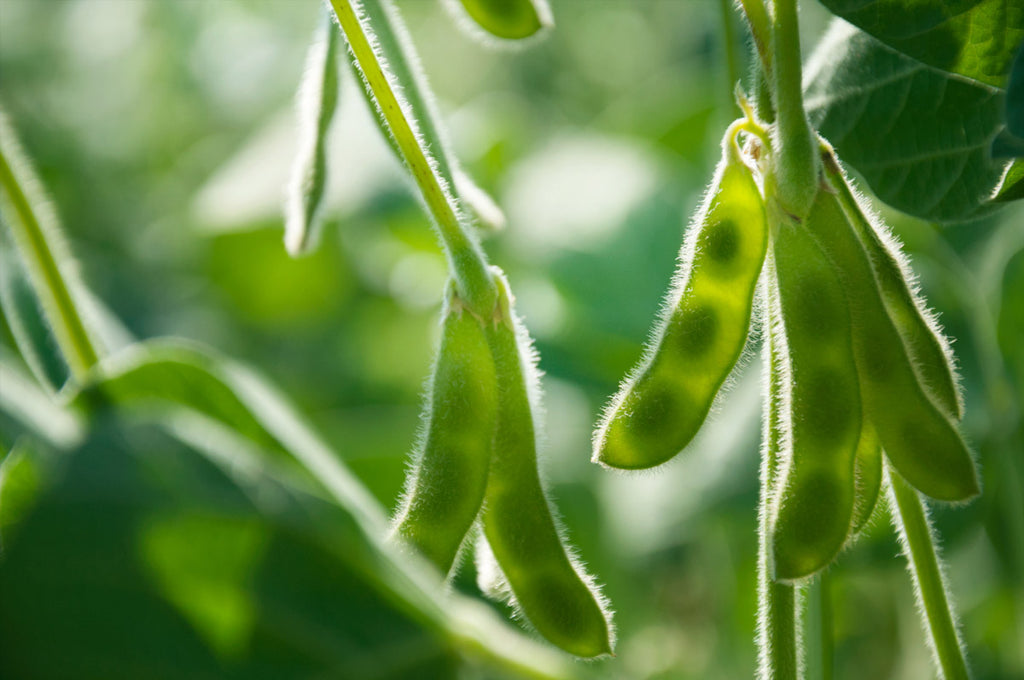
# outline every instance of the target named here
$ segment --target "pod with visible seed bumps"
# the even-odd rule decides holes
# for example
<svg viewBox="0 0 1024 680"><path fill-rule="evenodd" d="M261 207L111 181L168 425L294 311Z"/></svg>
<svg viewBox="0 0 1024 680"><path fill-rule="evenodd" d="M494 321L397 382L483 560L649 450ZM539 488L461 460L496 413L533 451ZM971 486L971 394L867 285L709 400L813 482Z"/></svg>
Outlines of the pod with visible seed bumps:
<svg viewBox="0 0 1024 680"><path fill-rule="evenodd" d="M848 294L853 324L853 343L865 413L874 427L887 458L910 484L936 500L963 502L979 492L977 473L972 455L953 422L932 400L920 381L898 330L886 308L868 257L836 196L825 189L820 192L806 225L835 266Z"/></svg>
<svg viewBox="0 0 1024 680"><path fill-rule="evenodd" d="M525 333L515 320L511 309L507 284L500 272L496 276L500 292L499 314L494 324L488 324L487 335L495 365L499 389L499 402L493 454L482 516L483 533L507 581L515 603L536 630L552 643L577 656L593 657L611 653L613 633L604 600L582 568L568 553L554 519L538 472L533 410L526 376L534 369L521 353L521 345L527 343Z"/></svg>
<svg viewBox="0 0 1024 680"><path fill-rule="evenodd" d="M394 533L413 545L445 574L450 570L464 538L478 515L487 484L498 404L498 389L493 362L482 322L462 307L454 293L454 285L449 283L443 321L441 342L434 368L425 420L425 430L394 525Z"/></svg>
<svg viewBox="0 0 1024 680"><path fill-rule="evenodd" d="M909 281L911 275L909 268L905 266L897 247L884 226L872 223L851 189L837 160L828 147L822 150L823 165L829 184L835 192L845 214L867 254L886 308L906 347L907 353L921 383L945 415L955 420L962 418L963 406L951 350L934 317Z"/></svg>
<svg viewBox="0 0 1024 680"><path fill-rule="evenodd" d="M771 263L777 287L778 308L784 340L782 352L788 378L783 385L782 417L784 430L783 463L771 513L771 555L775 580L789 581L808 576L827 566L842 549L852 524L855 494L854 464L861 432L861 410L858 379L851 342L851 323L848 305L841 282L828 259L803 226L784 219L773 232Z"/></svg>
<svg viewBox="0 0 1024 680"><path fill-rule="evenodd" d="M753 297L767 247L767 229L762 197L749 169L741 160L734 138L734 124L723 141L723 158L682 251L676 277L644 360L624 382L610 404L595 435L593 461L624 470L654 467L672 458L692 440L705 419L718 392L741 355L749 330Z"/></svg>

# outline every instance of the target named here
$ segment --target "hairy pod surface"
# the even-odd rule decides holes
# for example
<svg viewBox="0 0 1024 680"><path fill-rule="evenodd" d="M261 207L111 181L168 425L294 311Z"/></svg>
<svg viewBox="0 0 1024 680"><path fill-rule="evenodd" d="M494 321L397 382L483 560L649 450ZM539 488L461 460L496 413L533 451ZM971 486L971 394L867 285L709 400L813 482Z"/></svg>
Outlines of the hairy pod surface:
<svg viewBox="0 0 1024 680"><path fill-rule="evenodd" d="M568 554L556 524L538 472L533 408L529 396L526 375L529 367L521 353L520 342L526 340L517 332L509 305L507 284L498 276L503 308L495 324L488 324L487 336L494 358L499 389L498 420L482 519L484 533L519 608L536 630L553 644L577 656L592 657L610 653L612 645L610 615L603 606L601 597L582 568Z"/></svg>
<svg viewBox="0 0 1024 680"><path fill-rule="evenodd" d="M498 405L498 390L494 365L482 323L460 305L450 291L444 314L441 342L434 368L425 418L425 429L401 505L394 521L394 532L415 547L445 574L450 570L464 538L478 515L487 484Z"/></svg>
<svg viewBox="0 0 1024 680"><path fill-rule="evenodd" d="M753 297L767 248L767 226L762 198L751 174L728 136L723 143L724 156L682 250L676 276L646 355L619 389L606 411L594 439L594 461L610 467L625 469L649 468L670 460L692 440L706 417L717 394L743 350L749 330Z"/></svg>
<svg viewBox="0 0 1024 680"><path fill-rule="evenodd" d="M527 38L552 25L551 12L546 0L458 0L469 17L486 32L496 37L508 40L518 40Z"/></svg>
<svg viewBox="0 0 1024 680"><path fill-rule="evenodd" d="M823 189L807 222L808 228L837 268L850 302L853 324L853 343L865 412L875 429L886 456L905 479L918 490L938 500L963 502L979 492L977 473L971 454L953 422L932 400L919 380L902 339L885 306L869 259L836 196Z"/></svg>
<svg viewBox="0 0 1024 680"><path fill-rule="evenodd" d="M855 459L856 494L848 543L856 538L864 528L872 515L879 499L882 479L882 452L876 432L866 416L863 421Z"/></svg>
<svg viewBox="0 0 1024 680"><path fill-rule="evenodd" d="M783 425L787 433L771 522L771 556L776 580L793 580L813 574L829 564L843 547L851 526L855 494L854 464L861 432L861 410L858 380L852 345L849 307L840 280L830 262L803 226L784 219L773 232L772 250L781 324L784 334L784 358L789 379L783 382Z"/></svg>
<svg viewBox="0 0 1024 680"><path fill-rule="evenodd" d="M337 105L339 84L337 58L338 29L326 14L322 19L317 41L310 48L299 94L299 122L301 127L298 153L292 170L286 206L285 245L290 255L297 256L310 252L316 247L319 236L321 207L327 182L327 163L326 156L327 136Z"/></svg>
<svg viewBox="0 0 1024 680"><path fill-rule="evenodd" d="M853 227L870 260L886 309L903 340L909 357L921 383L946 416L959 421L963 414L963 403L958 387L957 373L949 344L921 296L915 292L912 276L903 256L884 225L874 223L867 217L836 159L829 151L823 151L822 158L829 184L835 191L848 220Z"/></svg>

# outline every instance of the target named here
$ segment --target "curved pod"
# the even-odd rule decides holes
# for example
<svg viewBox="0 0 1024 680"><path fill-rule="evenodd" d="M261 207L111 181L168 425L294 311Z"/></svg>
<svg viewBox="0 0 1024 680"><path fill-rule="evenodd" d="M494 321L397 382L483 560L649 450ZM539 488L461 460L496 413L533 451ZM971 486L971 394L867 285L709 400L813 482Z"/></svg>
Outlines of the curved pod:
<svg viewBox="0 0 1024 680"><path fill-rule="evenodd" d="M771 554L775 579L787 581L805 577L828 565L843 547L850 530L855 500L855 458L861 433L861 404L853 351L849 308L841 282L828 259L802 225L784 221L773 235L772 253L781 326L784 334L783 359L787 369L782 402L784 438L783 464L771 513Z"/></svg>
<svg viewBox="0 0 1024 680"><path fill-rule="evenodd" d="M594 439L594 461L613 468L638 469L653 467L671 459L691 441L703 423L718 392L744 349L749 329L753 297L767 248L767 227L762 197L751 173L741 159L730 134L723 142L724 157L682 249L674 282L644 358L624 382L605 413Z"/></svg>
<svg viewBox="0 0 1024 680"><path fill-rule="evenodd" d="M923 386L946 416L959 421L964 413L955 366L949 345L923 300L916 292L908 269L901 264L904 260L892 239L884 237L887 231L884 226L874 224L865 214L836 159L827 148L822 154L826 176L870 261L885 306L905 345L908 356Z"/></svg>
<svg viewBox="0 0 1024 680"><path fill-rule="evenodd" d="M530 369L520 353L521 332L513 322L508 302L507 286L499 275L498 279L503 298L501 318L488 326L487 336L494 357L500 393L497 426L482 519L485 536L514 596L515 603L536 630L553 644L577 656L593 657L611 653L612 628L601 597L582 568L567 553L553 516L538 473L533 412L525 376Z"/></svg>
<svg viewBox="0 0 1024 680"><path fill-rule="evenodd" d="M488 33L496 37L508 40L518 40L527 38L552 25L551 12L546 0L458 0L465 11L473 21Z"/></svg>
<svg viewBox="0 0 1024 680"><path fill-rule="evenodd" d="M425 428L400 507L394 521L394 533L414 546L444 573L449 571L463 541L479 512L487 484L498 404L498 390L494 365L482 323L462 307L449 284L449 294L443 315L442 338L434 368L424 422Z"/></svg>
<svg viewBox="0 0 1024 680"><path fill-rule="evenodd" d="M865 412L877 432L881 446L889 460L910 484L936 500L963 502L979 492L977 473L971 454L952 420L936 406L919 380L902 339L885 306L868 257L836 196L826 191L820 191L807 226L836 267L848 295L853 323L853 343Z"/></svg>

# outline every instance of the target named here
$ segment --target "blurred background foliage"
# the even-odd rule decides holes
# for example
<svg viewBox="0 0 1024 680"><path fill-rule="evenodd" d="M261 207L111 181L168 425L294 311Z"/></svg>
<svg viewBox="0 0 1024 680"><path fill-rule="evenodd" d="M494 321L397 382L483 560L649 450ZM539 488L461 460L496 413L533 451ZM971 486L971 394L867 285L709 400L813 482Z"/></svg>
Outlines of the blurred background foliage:
<svg viewBox="0 0 1024 680"><path fill-rule="evenodd" d="M444 261L410 185L378 133L347 69L331 138L328 226L317 254L291 261L282 247L281 203L295 144L294 95L321 4L313 0L0 0L0 95L59 211L86 282L138 337L170 335L201 340L260 369L287 394L385 507L394 508L419 422L424 378L428 375L444 278ZM603 404L638 356L671 275L684 228L717 161L720 133L737 111L731 93L748 60L740 22L727 3L708 0L564 0L553 2L556 30L522 49L492 51L465 37L436 0L399 0L463 165L506 211L510 225L485 243L493 261L507 271L540 353L548 417L542 466L572 542L603 583L617 613L618 657L591 666L595 674L633 678L749 678L755 665L754 630L760 363L754 350L692 449L663 469L640 475L610 474L589 463L591 428ZM979 453L986 493L968 507L934 509L970 658L978 678L1024 678L1024 474L1021 390L1024 385L1024 215L1018 205L977 223L941 229L888 212L911 257L925 293L955 343L966 395L965 431ZM836 678L917 679L933 674L905 568L887 518L880 513L863 540L831 569L829 587L835 614ZM153 527L149 565L171 589L190 587L176 575L174 552L183 530L214 547L224 542L194 500L176 499ZM244 512L228 522L225 552L269 552L272 536ZM229 605L226 623L199 612L197 631L213 626L212 649L235 645ZM809 47L825 27L827 12L805 1L803 18ZM454 586L475 595L473 565L465 564ZM21 426L5 417L0 445L12 447ZM264 588L288 588L287 580L268 573ZM0 594L11 598L18 585L8 581ZM282 556L284 573L302 566Z"/></svg>

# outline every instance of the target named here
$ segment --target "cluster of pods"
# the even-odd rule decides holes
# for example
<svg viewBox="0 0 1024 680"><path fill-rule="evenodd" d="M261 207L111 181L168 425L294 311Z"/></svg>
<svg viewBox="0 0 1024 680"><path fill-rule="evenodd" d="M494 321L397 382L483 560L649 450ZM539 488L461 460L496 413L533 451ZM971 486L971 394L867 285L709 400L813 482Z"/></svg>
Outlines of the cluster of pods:
<svg viewBox="0 0 1024 680"><path fill-rule="evenodd" d="M594 437L594 460L610 468L633 469L652 468L674 457L693 439L749 341L753 319L760 317L768 370L765 455L768 459L769 571L777 582L801 580L827 566L865 525L877 502L885 465L921 492L939 501L965 501L979 492L975 462L957 427L962 411L955 370L947 342L915 290L909 270L885 226L867 216L828 143L820 140L822 176L810 214L801 220L785 213L773 199L767 135L754 135L746 156L736 143L739 130L756 131L757 124L745 119L730 127L723 142L723 158L682 249L677 273L645 356L610 403Z"/></svg>

